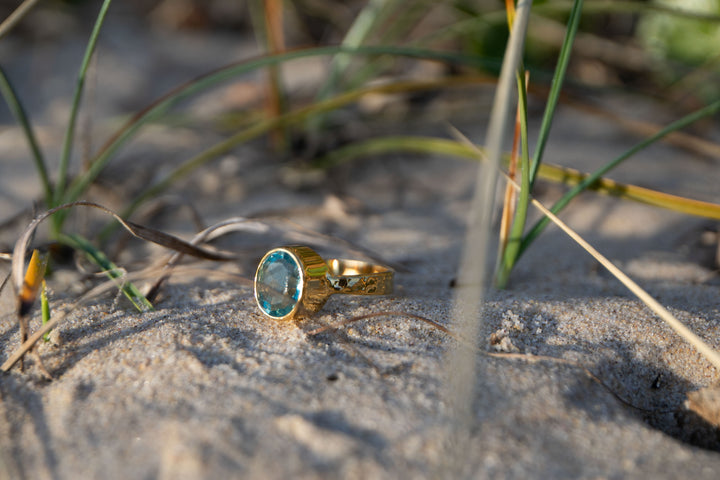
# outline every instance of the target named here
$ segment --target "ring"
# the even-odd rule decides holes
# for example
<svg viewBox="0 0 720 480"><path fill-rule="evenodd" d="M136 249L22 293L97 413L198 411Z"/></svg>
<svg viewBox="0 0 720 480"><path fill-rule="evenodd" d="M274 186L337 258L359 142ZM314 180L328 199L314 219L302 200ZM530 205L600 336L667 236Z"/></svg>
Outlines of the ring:
<svg viewBox="0 0 720 480"><path fill-rule="evenodd" d="M273 249L266 253L259 263L254 280L254 295L259 308L265 315L278 320L300 319L312 315L320 310L332 294L374 295L384 295L392 293L394 271L388 267L355 260L333 259L325 260L311 248L304 246L287 246Z"/></svg>

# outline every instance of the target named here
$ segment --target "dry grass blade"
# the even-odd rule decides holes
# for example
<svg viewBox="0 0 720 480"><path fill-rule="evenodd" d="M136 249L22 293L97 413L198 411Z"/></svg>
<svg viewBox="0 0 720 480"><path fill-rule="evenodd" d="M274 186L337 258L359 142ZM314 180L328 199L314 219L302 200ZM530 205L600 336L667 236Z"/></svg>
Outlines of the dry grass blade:
<svg viewBox="0 0 720 480"><path fill-rule="evenodd" d="M242 228L243 225L248 222L248 219L240 217L235 217L217 223L205 229L197 234L189 243L194 246L206 241L214 234L216 238L224 233ZM162 274L151 287L146 295L147 299L152 302L159 292L162 285L172 274L177 264L182 258L183 252L177 251L170 257L162 268ZM217 232L221 232L218 236Z"/></svg>
<svg viewBox="0 0 720 480"><path fill-rule="evenodd" d="M112 211L101 205L90 202L75 202L54 208L35 218L27 227L15 244L12 257L11 272L13 283L18 296L18 321L21 333L21 342L25 342L27 335L27 316L35 300L37 287L39 282L37 273L40 271L36 253L32 258L26 274L23 275L26 253L37 226L58 211L80 206L95 208L111 215L133 235L137 237L183 253L210 260L236 260L236 255L198 247L176 237L154 229L126 221ZM102 267L106 275L122 283L121 290L140 311L153 310L152 305L132 283L125 283L125 275L100 251L94 248L91 243L82 237L74 234L69 235L61 234L59 239L73 248L84 252L96 263Z"/></svg>
<svg viewBox="0 0 720 480"><path fill-rule="evenodd" d="M38 0L26 0L21 4L0 24L0 39L1 39L10 32L19 21L34 7Z"/></svg>
<svg viewBox="0 0 720 480"><path fill-rule="evenodd" d="M720 354L711 347L687 327L678 320L663 306L616 266L599 252L537 200L533 199L530 202L599 262L657 315L669 325L675 332L692 345L711 363L720 371Z"/></svg>
<svg viewBox="0 0 720 480"><path fill-rule="evenodd" d="M267 48L271 54L278 54L285 51L286 47L283 29L283 3L278 0L264 0L264 16ZM274 65L269 67L268 72L267 101L267 107L270 117L279 117L284 111L286 102L284 96L283 85L280 66ZM277 128L270 132L273 144L278 151L283 148L286 141L284 130L282 126L278 126Z"/></svg>
<svg viewBox="0 0 720 480"><path fill-rule="evenodd" d="M221 252L195 246L190 243L179 238L154 229L127 221L111 210L99 204L91 202L79 201L59 206L49 210L37 217L29 224L16 242L14 248L11 268L13 281L17 292L21 292L23 283L24 258L33 234L40 223L55 213L59 211L82 206L98 209L112 216L129 232L138 238L149 241L174 250L200 258L212 260L235 260L237 256L228 252Z"/></svg>
<svg viewBox="0 0 720 480"><path fill-rule="evenodd" d="M517 200L516 190L508 183L505 188L500 228L498 254L496 269L499 268L499 264L502 259L502 254L505 250L508 242L516 208ZM516 178L519 154L518 151L521 133L521 116L522 114L520 104L518 104L515 123L515 128L511 151L508 163L508 176L514 180ZM511 14L507 13L510 18L514 17L514 7ZM528 72L526 72L526 87L528 83Z"/></svg>
<svg viewBox="0 0 720 480"><path fill-rule="evenodd" d="M720 354L707 344L698 336L678 320L663 306L616 266L542 204L531 196L531 203L599 262L657 315L664 321L679 335L698 350L720 372ZM513 180L503 173L506 180L512 184L517 190L521 187ZM455 130L455 134L461 136L465 143L476 148L467 138ZM477 153L481 154L479 148Z"/></svg>

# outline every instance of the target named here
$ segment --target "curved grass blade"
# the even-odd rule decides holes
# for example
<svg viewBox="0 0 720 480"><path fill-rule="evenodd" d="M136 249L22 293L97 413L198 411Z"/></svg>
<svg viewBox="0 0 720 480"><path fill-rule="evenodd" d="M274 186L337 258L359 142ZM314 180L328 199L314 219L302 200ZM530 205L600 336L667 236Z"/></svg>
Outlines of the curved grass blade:
<svg viewBox="0 0 720 480"><path fill-rule="evenodd" d="M53 200L53 188L48 174L45 160L34 133L32 126L20 101L9 79L2 68L0 66L0 92L3 96L11 112L20 126L29 145L35 167L40 177L43 187L46 206L50 207Z"/></svg>
<svg viewBox="0 0 720 480"><path fill-rule="evenodd" d="M109 209L97 203L82 201L78 201L53 208L34 218L20 235L14 246L11 266L12 278L16 292L21 292L23 285L24 258L33 235L38 226L46 219L59 211L82 206L100 210L110 215L135 237L158 244L167 248L203 259L214 260L233 260L238 259L236 255L226 252L211 250L196 246L179 238L160 231L124 220L121 216Z"/></svg>
<svg viewBox="0 0 720 480"><path fill-rule="evenodd" d="M78 75L76 86L73 96L70 114L62 149L55 192L55 198L52 206L58 205L62 200L64 196L69 164L73 145L79 107L82 96L87 70L96 47L100 31L110 5L111 0L104 0L98 15L89 40L85 52Z"/></svg>
<svg viewBox="0 0 720 480"><path fill-rule="evenodd" d="M365 156L369 157L396 152L408 152L422 154L435 154L477 160L484 159L481 147L471 147L461 142L442 138L411 136L391 136L372 139L344 146L317 160L314 165L319 168L329 168ZM669 194L637 186L620 183L607 178L601 177L588 186L588 190L677 212L711 219L720 220L720 205ZM591 175L571 168L546 163L542 163L538 172L539 178L571 186L579 185Z"/></svg>

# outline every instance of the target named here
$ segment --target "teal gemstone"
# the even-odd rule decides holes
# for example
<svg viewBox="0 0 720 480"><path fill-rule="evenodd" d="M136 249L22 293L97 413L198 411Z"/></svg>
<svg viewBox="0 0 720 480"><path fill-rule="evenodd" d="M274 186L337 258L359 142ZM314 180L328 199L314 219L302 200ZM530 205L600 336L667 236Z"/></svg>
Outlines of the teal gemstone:
<svg viewBox="0 0 720 480"><path fill-rule="evenodd" d="M286 316L293 311L301 296L302 290L302 277L300 265L296 259L286 251L278 250L267 255L262 261L258 268L255 279L255 297L260 308L269 316L279 318Z"/></svg>

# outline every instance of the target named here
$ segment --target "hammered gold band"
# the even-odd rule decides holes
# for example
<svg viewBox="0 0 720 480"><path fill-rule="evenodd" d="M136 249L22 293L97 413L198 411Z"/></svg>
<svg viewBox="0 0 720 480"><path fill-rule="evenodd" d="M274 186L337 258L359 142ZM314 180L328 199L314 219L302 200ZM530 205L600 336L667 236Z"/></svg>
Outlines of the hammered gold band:
<svg viewBox="0 0 720 480"><path fill-rule="evenodd" d="M387 267L366 262L353 260L333 259L327 260L328 269L327 278L334 293L361 295L383 295L392 293L393 289L393 271Z"/></svg>
<svg viewBox="0 0 720 480"><path fill-rule="evenodd" d="M325 260L312 249L305 246L288 246L273 249L266 253L260 262L255 276L254 291L257 304L265 315L279 320L304 318L320 310L332 294L372 295L386 295L393 292L394 271L388 267L357 260L331 259Z"/></svg>

